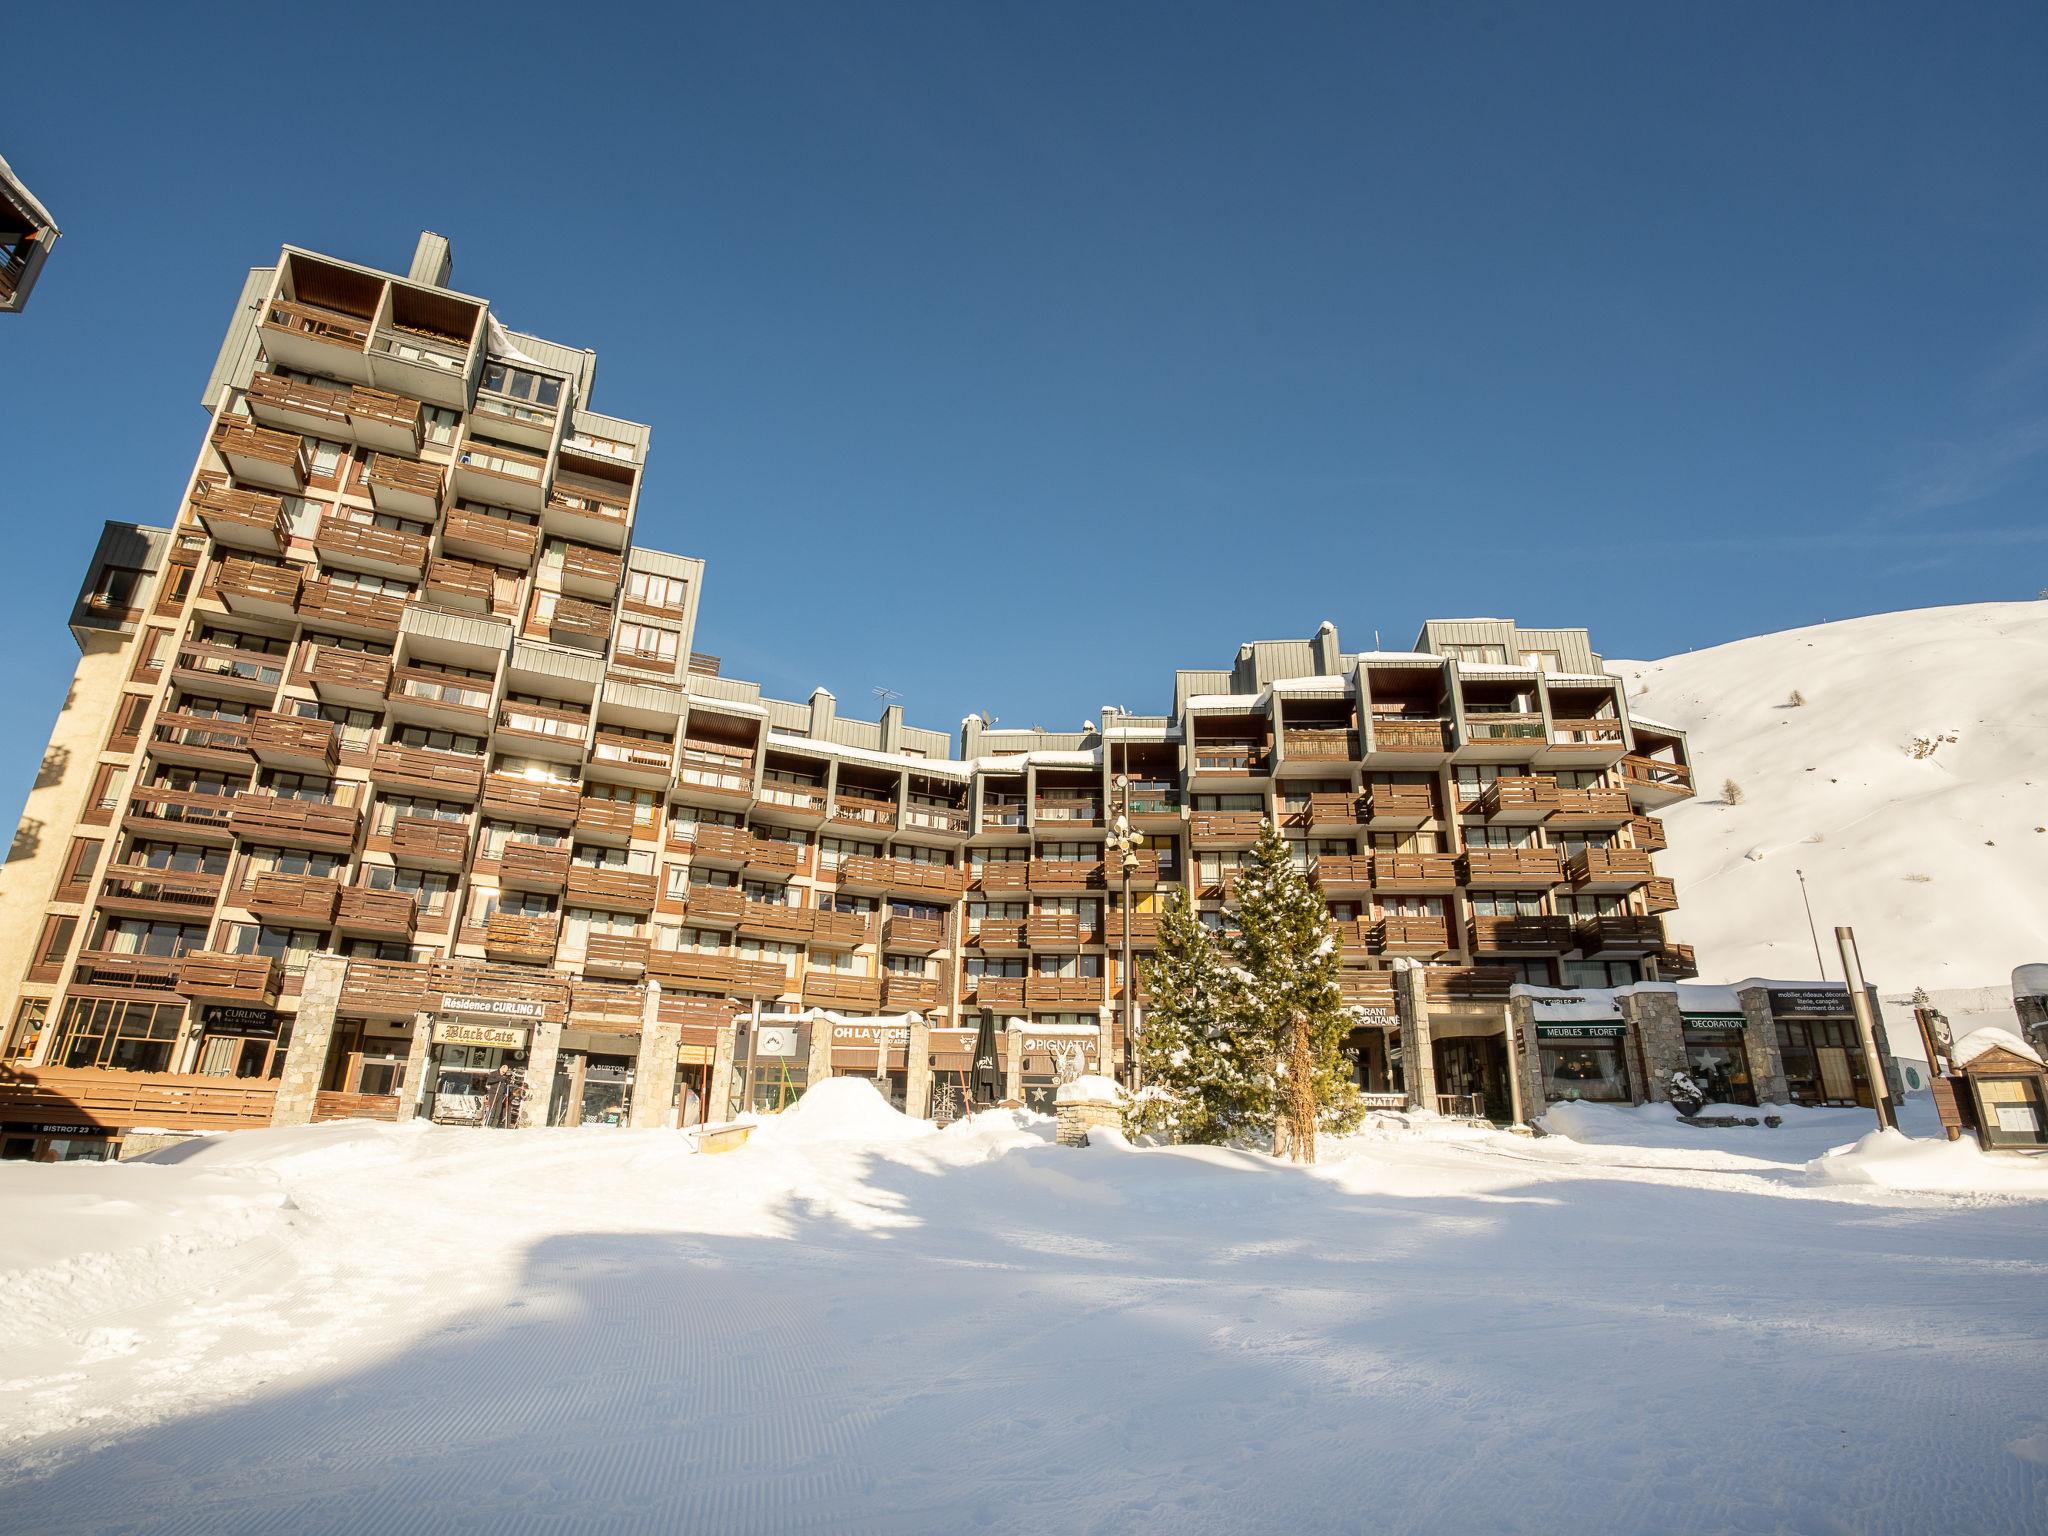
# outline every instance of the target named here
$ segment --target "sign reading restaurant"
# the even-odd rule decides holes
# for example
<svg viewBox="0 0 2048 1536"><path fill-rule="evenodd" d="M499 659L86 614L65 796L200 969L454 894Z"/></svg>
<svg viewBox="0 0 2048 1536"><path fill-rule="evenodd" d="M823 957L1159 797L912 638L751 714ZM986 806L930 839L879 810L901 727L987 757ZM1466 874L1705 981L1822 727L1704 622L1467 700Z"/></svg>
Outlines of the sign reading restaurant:
<svg viewBox="0 0 2048 1536"><path fill-rule="evenodd" d="M544 1016L545 1005L537 1001L519 999L489 998L461 994L443 993L441 1000L441 1011L490 1016L538 1019Z"/></svg>
<svg viewBox="0 0 2048 1536"><path fill-rule="evenodd" d="M526 1049L529 1031L523 1026L496 1025L443 1019L436 1022L433 1029L433 1039L436 1044L466 1045L516 1050Z"/></svg>

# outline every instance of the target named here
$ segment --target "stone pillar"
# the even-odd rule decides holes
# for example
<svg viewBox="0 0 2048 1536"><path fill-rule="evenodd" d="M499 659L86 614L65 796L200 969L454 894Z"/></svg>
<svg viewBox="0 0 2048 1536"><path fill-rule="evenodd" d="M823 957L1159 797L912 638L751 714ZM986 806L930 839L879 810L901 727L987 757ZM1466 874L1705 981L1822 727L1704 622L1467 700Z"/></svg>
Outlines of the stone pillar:
<svg viewBox="0 0 2048 1536"><path fill-rule="evenodd" d="M929 1119L931 1080L929 1026L919 1018L910 1022L907 1058L905 1113L914 1119Z"/></svg>
<svg viewBox="0 0 2048 1536"><path fill-rule="evenodd" d="M1123 1083L1122 1060L1120 1052L1116 1049L1115 1018L1113 1011L1104 1013L1099 1020L1099 1073L1118 1082Z"/></svg>
<svg viewBox="0 0 2048 1536"><path fill-rule="evenodd" d="M1623 1013L1637 1037L1647 1081L1638 1088L1638 1100L1668 1103L1669 1095L1662 1075L1688 1069L1681 1008L1675 991L1638 991L1620 999Z"/></svg>
<svg viewBox="0 0 2048 1536"><path fill-rule="evenodd" d="M806 1087L828 1080L832 1075L833 1037L834 1027L832 1020L812 1014L809 1026ZM877 1050L886 1053L886 1042L880 1042Z"/></svg>
<svg viewBox="0 0 2048 1536"><path fill-rule="evenodd" d="M400 1120L418 1116L425 1086L431 1044L433 1015L424 1012L415 1015L403 1080L400 1089Z"/></svg>
<svg viewBox="0 0 2048 1536"><path fill-rule="evenodd" d="M309 957L301 988L299 1007L274 1102L272 1125L309 1124L328 1058L347 962L344 957L323 951Z"/></svg>
<svg viewBox="0 0 2048 1536"><path fill-rule="evenodd" d="M525 1074L525 1092L519 1123L521 1128L546 1126L563 1025L560 1021L540 1020L533 1025Z"/></svg>
<svg viewBox="0 0 2048 1536"><path fill-rule="evenodd" d="M1522 1052L1518 1043L1533 1032L1520 1027L1513 1008L1504 1008L1503 1013L1503 1039L1510 1112L1510 1126L1526 1125L1531 1115L1526 1106L1532 1102L1541 1103L1540 1099L1532 1100L1526 1090L1528 1085L1522 1067Z"/></svg>
<svg viewBox="0 0 2048 1536"><path fill-rule="evenodd" d="M732 1092L736 1037L736 1024L728 1023L718 1027L709 1084L709 1098L704 1107L703 1124L708 1125L722 1123L728 1119Z"/></svg>
<svg viewBox="0 0 2048 1536"><path fill-rule="evenodd" d="M1011 1101L1022 1102L1023 1048L1024 1031L1020 1023L1013 1020L1005 1028L1006 1059L1005 1066L1005 1097Z"/></svg>
<svg viewBox="0 0 2048 1536"><path fill-rule="evenodd" d="M1403 1056L1404 1088L1411 1107L1432 1111L1436 1110L1436 1092L1425 974L1421 966L1408 966L1395 971L1395 989Z"/></svg>
<svg viewBox="0 0 2048 1536"><path fill-rule="evenodd" d="M1784 1104L1789 1102L1789 1092L1774 1018L1766 988L1750 988L1736 994L1746 1021L1743 1036L1759 1104Z"/></svg>
<svg viewBox="0 0 2048 1536"><path fill-rule="evenodd" d="M1540 1053L1535 1027L1534 1005L1527 997L1515 996L1510 999L1508 1007L1511 1077L1518 1088L1520 1123L1526 1123L1543 1115L1548 1103L1542 1084Z"/></svg>
<svg viewBox="0 0 2048 1536"><path fill-rule="evenodd" d="M676 1117L674 1105L682 1024L663 1022L660 1016L660 983L650 980L645 987L639 1049L635 1066L634 1094L629 1120L630 1128L674 1128Z"/></svg>

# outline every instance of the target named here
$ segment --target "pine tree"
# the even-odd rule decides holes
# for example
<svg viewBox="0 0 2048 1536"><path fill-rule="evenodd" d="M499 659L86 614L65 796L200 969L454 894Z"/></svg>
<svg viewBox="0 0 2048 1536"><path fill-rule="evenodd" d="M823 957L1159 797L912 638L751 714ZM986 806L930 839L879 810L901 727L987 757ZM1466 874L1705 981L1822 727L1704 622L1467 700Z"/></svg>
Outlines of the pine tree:
<svg viewBox="0 0 2048 1536"><path fill-rule="evenodd" d="M1314 1161L1316 1130L1344 1131L1356 1125L1363 1111L1341 1050L1350 1023L1338 984L1340 957L1322 894L1295 865L1277 829L1269 820L1238 871L1235 907L1238 928L1232 942L1244 989L1243 1022L1249 1041L1244 1054L1261 1060L1262 1119L1274 1129L1274 1147L1299 1161Z"/></svg>
<svg viewBox="0 0 2048 1536"><path fill-rule="evenodd" d="M1148 1000L1137 1050L1143 1089L1129 1101L1125 1122L1131 1134L1156 1134L1180 1142L1221 1144L1242 1133L1258 1098L1236 1034L1242 993L1222 942L1200 921L1184 889L1174 889L1161 915L1155 955L1142 965Z"/></svg>

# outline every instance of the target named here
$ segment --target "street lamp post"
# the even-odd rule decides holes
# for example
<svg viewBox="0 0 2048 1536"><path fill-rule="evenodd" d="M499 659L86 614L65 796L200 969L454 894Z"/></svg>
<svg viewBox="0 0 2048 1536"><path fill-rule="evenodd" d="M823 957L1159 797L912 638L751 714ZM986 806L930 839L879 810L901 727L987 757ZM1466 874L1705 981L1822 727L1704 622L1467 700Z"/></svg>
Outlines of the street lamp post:
<svg viewBox="0 0 2048 1536"><path fill-rule="evenodd" d="M1129 823L1130 782L1128 774L1117 774L1113 781L1112 817L1107 842L1118 854L1120 869L1121 915L1120 963L1123 1076L1127 1087L1134 1089L1138 1086L1134 1045L1134 990L1131 949L1131 879L1138 863L1137 842Z"/></svg>

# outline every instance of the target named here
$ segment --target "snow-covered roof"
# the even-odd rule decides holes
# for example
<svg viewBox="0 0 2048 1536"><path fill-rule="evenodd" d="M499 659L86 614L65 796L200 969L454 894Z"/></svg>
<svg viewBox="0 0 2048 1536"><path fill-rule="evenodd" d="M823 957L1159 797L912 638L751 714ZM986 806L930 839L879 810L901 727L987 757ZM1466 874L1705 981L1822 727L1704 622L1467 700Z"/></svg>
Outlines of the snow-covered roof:
<svg viewBox="0 0 2048 1536"><path fill-rule="evenodd" d="M1247 694L1204 694L1190 696L1186 702L1188 709L1206 709L1251 711L1259 707L1266 697L1264 692Z"/></svg>
<svg viewBox="0 0 2048 1536"><path fill-rule="evenodd" d="M1967 1034L1954 1045L1952 1056L1957 1065L1964 1066L1993 1050L2003 1049L2039 1065L2043 1064L2043 1059L2037 1051L2012 1031L1996 1026L1986 1026Z"/></svg>
<svg viewBox="0 0 2048 1536"><path fill-rule="evenodd" d="M897 769L911 769L964 780L972 774L970 766L953 759L922 757L910 754L887 752L771 730L768 734L767 745L778 749L815 752L823 755L876 764Z"/></svg>
<svg viewBox="0 0 2048 1536"><path fill-rule="evenodd" d="M1270 691L1277 693L1349 689L1351 678L1343 675L1316 675L1307 677L1276 679L1271 682Z"/></svg>

